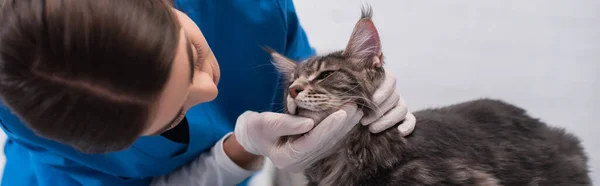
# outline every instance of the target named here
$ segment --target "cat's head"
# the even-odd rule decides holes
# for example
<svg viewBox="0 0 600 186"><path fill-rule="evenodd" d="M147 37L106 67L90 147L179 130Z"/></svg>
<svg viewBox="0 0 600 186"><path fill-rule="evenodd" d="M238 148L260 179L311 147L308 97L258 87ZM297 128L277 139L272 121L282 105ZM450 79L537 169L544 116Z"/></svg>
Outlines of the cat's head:
<svg viewBox="0 0 600 186"><path fill-rule="evenodd" d="M371 102L371 97L377 86L381 83L385 76L382 66L384 62L378 32L372 20L372 12L370 8L363 8L361 19L357 22L347 45L344 50L324 55L319 55L297 63L274 51L269 49L273 63L285 79L286 88L285 95L285 104L287 113L312 118L318 123L328 115L336 111L344 104L350 102L356 102L367 114L377 107Z"/></svg>

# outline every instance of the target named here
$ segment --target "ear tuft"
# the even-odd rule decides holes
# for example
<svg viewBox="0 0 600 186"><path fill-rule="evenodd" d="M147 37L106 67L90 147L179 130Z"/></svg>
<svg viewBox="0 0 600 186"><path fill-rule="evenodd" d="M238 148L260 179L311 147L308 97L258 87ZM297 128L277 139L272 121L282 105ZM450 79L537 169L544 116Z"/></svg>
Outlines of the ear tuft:
<svg viewBox="0 0 600 186"><path fill-rule="evenodd" d="M266 52L270 54L272 59L271 61L272 63L278 71L287 77L288 77L293 73L297 66L297 65L294 61L289 59L281 54L277 52L273 49L269 47L262 47Z"/></svg>
<svg viewBox="0 0 600 186"><path fill-rule="evenodd" d="M367 6L362 8L362 13L361 18L356 24L350 39L348 43L346 48L343 53L350 58L357 62L370 62L373 64L362 64L367 66L380 67L383 65L383 58L380 39L378 32L371 18L372 18L373 12L371 7Z"/></svg>
<svg viewBox="0 0 600 186"><path fill-rule="evenodd" d="M372 19L373 15L373 11L371 6L367 5L361 8L361 19Z"/></svg>

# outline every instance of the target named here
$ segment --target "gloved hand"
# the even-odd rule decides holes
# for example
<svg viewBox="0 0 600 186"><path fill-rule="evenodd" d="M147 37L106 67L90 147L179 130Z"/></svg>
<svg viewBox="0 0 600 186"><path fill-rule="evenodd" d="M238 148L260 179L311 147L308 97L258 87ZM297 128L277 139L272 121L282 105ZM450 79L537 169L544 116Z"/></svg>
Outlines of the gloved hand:
<svg viewBox="0 0 600 186"><path fill-rule="evenodd" d="M313 120L296 116L270 112L258 113L248 111L239 116L235 128L235 135L238 142L245 150L251 153L268 157L273 163L277 167L286 171L297 172L302 170L311 164L330 154L327 151L333 148L360 120L363 116L363 112L354 103L350 103L343 106L341 110L335 112L326 118L313 129L314 124ZM307 133L294 140L282 143L279 141L282 136L303 134Z"/></svg>
<svg viewBox="0 0 600 186"><path fill-rule="evenodd" d="M413 132L416 123L416 119L414 115L410 113L401 95L396 91L396 77L387 70L385 79L373 95L372 100L378 107L380 111L373 113L375 114L368 115L361 119L361 124L370 126L369 127L370 132L374 133L378 133L389 128L402 121L402 123L397 127L402 136L406 136Z"/></svg>

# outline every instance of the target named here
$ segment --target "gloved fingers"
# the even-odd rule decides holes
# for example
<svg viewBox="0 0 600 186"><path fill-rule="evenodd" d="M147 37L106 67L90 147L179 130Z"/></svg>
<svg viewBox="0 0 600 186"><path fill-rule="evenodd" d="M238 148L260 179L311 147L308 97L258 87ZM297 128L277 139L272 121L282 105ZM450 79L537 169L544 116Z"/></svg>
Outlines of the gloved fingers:
<svg viewBox="0 0 600 186"><path fill-rule="evenodd" d="M355 115L356 112L359 111L358 105L355 103L347 103L343 105L342 106L338 111L335 112L346 111L344 112L348 115Z"/></svg>
<svg viewBox="0 0 600 186"><path fill-rule="evenodd" d="M278 168L288 172L292 172L296 173L302 171L316 161L313 155L317 152L312 152L302 151L296 150L293 146L293 144L288 141L283 145L277 147L279 151L286 152L276 157L271 159L274 165Z"/></svg>
<svg viewBox="0 0 600 186"><path fill-rule="evenodd" d="M360 123L360 121L363 117L364 116L364 112L362 110L358 110L354 115L354 116L347 121L346 122L347 124L342 127L344 127L344 131L350 131L356 124Z"/></svg>
<svg viewBox="0 0 600 186"><path fill-rule="evenodd" d="M274 152L275 156L271 157L270 158L274 165L279 168L285 171L290 172L298 172L304 169L312 164L318 156L317 155L320 145L324 141L318 138L321 134L316 134L313 130L307 134L305 134L301 137L295 140L291 141L286 141L284 145L275 146ZM342 113L337 113L331 115L328 117L342 117ZM342 110L341 110L341 112L346 112Z"/></svg>
<svg viewBox="0 0 600 186"><path fill-rule="evenodd" d="M362 118L360 122L363 125L368 125L372 123L382 116L390 110L395 107L400 106L405 106L403 105L399 105L400 97L400 95L396 93L391 95L382 103L378 106L378 110L377 110L373 113Z"/></svg>
<svg viewBox="0 0 600 186"><path fill-rule="evenodd" d="M291 172L298 172L315 162L330 154L334 145L338 144L343 137L359 122L363 115L362 109L360 111L355 103L348 103L350 104L343 105L341 110L335 112L322 121L311 131L299 138L293 141L287 141L286 144L279 147L278 151L283 152L286 154L285 158L279 158L275 161L271 160L276 164L280 164L279 168ZM295 160L296 161L285 162L285 159Z"/></svg>
<svg viewBox="0 0 600 186"><path fill-rule="evenodd" d="M302 134L307 132L311 130L314 126L314 121L311 119L296 116L292 115L284 114L270 112L261 113L261 124L264 126L260 128L262 135L266 135L274 138L278 138L282 136Z"/></svg>
<svg viewBox="0 0 600 186"><path fill-rule="evenodd" d="M403 137L408 135L412 133L414 130L416 126L416 118L413 114L409 112L406 116L405 120L398 126L398 129L400 133Z"/></svg>
<svg viewBox="0 0 600 186"><path fill-rule="evenodd" d="M327 156L331 155L333 149L332 145L328 146L324 146L323 148L316 149L313 151L306 153L306 152L301 154L302 158L294 158L294 159L299 161L291 162L286 162L286 165L278 168L285 170L284 171L296 173L306 169L309 166L322 159ZM331 144L333 143L329 143L327 144Z"/></svg>
<svg viewBox="0 0 600 186"><path fill-rule="evenodd" d="M295 159L297 158L292 159L295 161L291 162L291 161L286 162L282 162L282 164L278 166L274 161L273 164L278 168L283 170L284 171L288 172L297 173L301 172L313 164L314 162L319 161L310 155L312 154L305 154L308 156L301 159Z"/></svg>
<svg viewBox="0 0 600 186"><path fill-rule="evenodd" d="M234 132L237 140L244 149L249 152L255 154L269 155L274 150L273 148L281 136L300 134L310 131L314 125L314 121L310 119L284 114L268 112L259 113L248 111L240 115L238 118ZM281 154L276 157L280 158L289 156ZM289 152L278 152L281 153L291 153Z"/></svg>
<svg viewBox="0 0 600 186"><path fill-rule="evenodd" d="M334 133L339 132L333 129L335 124L342 125L338 122L342 122L345 119L347 115L346 111L341 110L332 114L320 123L312 130L306 134L299 138L293 141L292 147L297 150L303 152L313 153L312 150L316 148L320 148L321 144L325 142L328 135L334 135Z"/></svg>
<svg viewBox="0 0 600 186"><path fill-rule="evenodd" d="M242 121L247 121L258 117L259 113L252 111L246 111L240 115L237 119L239 121L244 120Z"/></svg>
<svg viewBox="0 0 600 186"><path fill-rule="evenodd" d="M378 133L391 127L403 120L404 120L407 114L408 110L406 107L401 106L397 106L381 117L376 121L368 126L371 133Z"/></svg>
<svg viewBox="0 0 600 186"><path fill-rule="evenodd" d="M237 118L235 129L234 131L236 139L244 149L249 152L255 154L259 154L261 153L258 148L253 144L251 139L251 135L255 135L253 130L257 127L261 127L260 125L256 125L256 119L260 117L258 113L250 111L246 111Z"/></svg>
<svg viewBox="0 0 600 186"><path fill-rule="evenodd" d="M364 114L358 107L355 103L348 103L343 105L341 109L332 114L319 123L312 131L319 132L334 132L332 131L341 132L339 130L349 126L351 128L356 124L357 124Z"/></svg>
<svg viewBox="0 0 600 186"><path fill-rule="evenodd" d="M287 141L283 143L285 144L279 145L273 146L273 147L268 157L277 168L284 169L288 168L294 165L298 162L301 161L302 152L299 151L295 149L291 146L290 141Z"/></svg>
<svg viewBox="0 0 600 186"><path fill-rule="evenodd" d="M319 123L316 127L306 134L292 142L292 147L298 151L307 152L311 152L315 149L321 149L324 143L332 143L332 139L337 136L344 136L354 125L358 123L358 119L352 124L348 122L354 118L361 118L363 114L362 111L359 111L357 105L353 103L343 105L341 110L335 112L329 116Z"/></svg>
<svg viewBox="0 0 600 186"><path fill-rule="evenodd" d="M323 141L322 145L318 148L311 154L312 158L309 158L313 161L317 161L323 157L328 156L329 154L336 144L339 144L342 139L357 125L364 114L362 110L358 110L353 116L347 115L346 119L347 120L336 124L339 128L332 129L337 132L329 137L327 141Z"/></svg>
<svg viewBox="0 0 600 186"><path fill-rule="evenodd" d="M363 116L362 110L357 110L353 116L341 114L344 110L341 110L331 115L331 122L325 120L318 125L311 132L316 131L321 125L334 124L334 128L323 127L319 129L328 128L327 133L320 136L322 137L313 138L306 136L302 139L294 141L295 143L291 144L289 148L296 152L296 153L290 156L303 156L300 161L289 164L284 169L285 171L298 172L317 161L331 154L334 147L336 145L353 129Z"/></svg>
<svg viewBox="0 0 600 186"><path fill-rule="evenodd" d="M386 71L386 76L384 80L374 92L372 97L372 101L377 105L379 105L383 102L391 95L395 92L396 88L396 78L388 71Z"/></svg>

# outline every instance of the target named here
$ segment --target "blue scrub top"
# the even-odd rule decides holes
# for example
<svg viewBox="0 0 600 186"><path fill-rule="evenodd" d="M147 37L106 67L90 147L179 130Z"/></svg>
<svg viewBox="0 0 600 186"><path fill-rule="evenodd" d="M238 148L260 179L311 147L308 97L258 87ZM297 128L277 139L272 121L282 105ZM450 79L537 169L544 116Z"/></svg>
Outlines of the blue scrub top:
<svg viewBox="0 0 600 186"><path fill-rule="evenodd" d="M51 186L80 185L91 186L148 185L152 177L167 174L210 149L224 135L233 130L237 117L246 110L261 111L276 111L281 110L282 97L279 76L270 63L269 55L259 47L269 46L293 59L301 60L315 54L308 41L305 33L299 23L292 0L175 0L176 7L191 17L199 26L220 63L222 77L219 86L219 97L212 102L201 104L189 110L187 114L190 133L190 141L188 145L173 142L161 136L142 137L127 150L101 155L83 154L68 146L37 136L3 105L0 102L0 126L9 135L4 149L7 160L1 185L12 186L31 186L38 185Z"/></svg>

